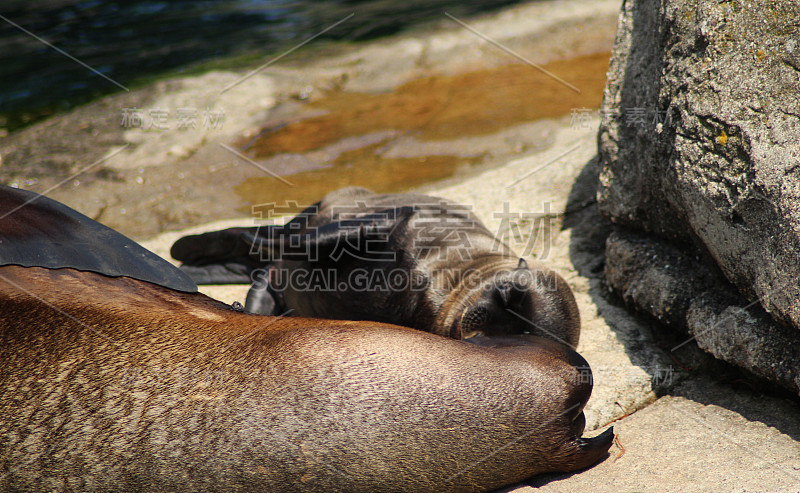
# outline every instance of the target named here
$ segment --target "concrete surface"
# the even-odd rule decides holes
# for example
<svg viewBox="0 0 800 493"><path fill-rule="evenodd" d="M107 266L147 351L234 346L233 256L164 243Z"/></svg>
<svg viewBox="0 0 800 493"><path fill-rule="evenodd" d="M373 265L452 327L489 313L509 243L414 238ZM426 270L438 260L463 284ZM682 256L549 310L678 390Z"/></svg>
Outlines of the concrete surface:
<svg viewBox="0 0 800 493"><path fill-rule="evenodd" d="M752 391L735 389L698 377L679 385L671 393L642 410L614 424L620 445L613 446L609 458L592 469L566 477L551 475L536 478L528 483L543 492L593 491L726 492L791 492L800 489L800 426L796 404L768 398ZM535 491L530 486L514 490L519 493Z"/></svg>
<svg viewBox="0 0 800 493"><path fill-rule="evenodd" d="M252 139L261 134L264 126L273 129L315 113L314 103L333 93L352 91L378 95L421 76L442 75L522 63L520 59L492 45L483 35L538 65L565 58L611 51L619 1L552 0L519 5L466 22L478 35L442 14L441 21L426 31L406 33L365 44L344 45L314 56L312 45L246 78L247 71L215 71L198 76L169 79L126 93L116 94L0 138L0 180L47 195L136 239L213 220L234 217L251 204L240 196L240 188L250 180L269 177L269 173L292 174L311 168L331 167L336 157L355 147L368 147L371 139L389 137L378 135L360 136L356 143L344 140L311 152L285 152L262 159L248 154L249 160L241 158ZM539 122L528 122L487 138L448 139L443 142L414 143L415 153L407 138L396 138L397 147L387 151L387 157L461 154L465 151L488 167L511 160L519 148L549 146L548 130ZM131 125L130 115L142 114L142 126ZM179 109L188 110L193 117L181 122ZM393 141L385 141L380 146L388 148ZM264 65L272 59L265 54ZM358 23L357 15L349 22Z"/></svg>

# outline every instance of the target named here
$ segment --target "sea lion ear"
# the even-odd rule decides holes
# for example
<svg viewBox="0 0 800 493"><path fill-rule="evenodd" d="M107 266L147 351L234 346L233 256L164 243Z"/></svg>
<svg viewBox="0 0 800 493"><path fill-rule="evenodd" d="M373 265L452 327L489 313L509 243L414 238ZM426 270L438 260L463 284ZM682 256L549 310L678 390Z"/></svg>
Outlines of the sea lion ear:
<svg viewBox="0 0 800 493"><path fill-rule="evenodd" d="M527 269L529 268L527 262L522 258L520 258L519 261L517 268L518 269Z"/></svg>

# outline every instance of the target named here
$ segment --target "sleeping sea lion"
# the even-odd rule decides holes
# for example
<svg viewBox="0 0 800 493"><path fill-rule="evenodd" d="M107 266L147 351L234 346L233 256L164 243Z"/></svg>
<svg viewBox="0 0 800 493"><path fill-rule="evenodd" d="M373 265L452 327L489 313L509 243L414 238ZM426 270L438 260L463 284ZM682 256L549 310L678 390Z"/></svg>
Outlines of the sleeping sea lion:
<svg viewBox="0 0 800 493"><path fill-rule="evenodd" d="M614 436L610 429L595 438L582 438L584 423L582 409L591 392L591 373L580 355L558 343L529 336L505 337L483 347L389 324L248 315L198 293L168 286L183 276L165 262L159 279L139 279L151 264L129 248L105 248L95 239L58 226L49 215L54 209L65 214L56 219L91 226L90 219L42 197L19 208L34 195L0 186L0 260L0 285L0 491L282 491L413 492L486 491L510 485L537 473L582 470L604 457ZM17 248L26 242L38 245L38 251ZM120 236L111 239L125 245L130 241ZM77 256L58 253L84 249ZM105 258L93 259L93 250Z"/></svg>
<svg viewBox="0 0 800 493"><path fill-rule="evenodd" d="M580 320L576 301L566 281L550 269L520 258L505 244L498 240L467 207L435 197L415 194L377 195L363 188L346 188L331 193L282 226L238 228L183 237L172 246L171 254L198 283L253 283L245 304L246 311L256 313L376 321L402 325L458 339L479 335L530 333L555 340L575 348L579 339Z"/></svg>

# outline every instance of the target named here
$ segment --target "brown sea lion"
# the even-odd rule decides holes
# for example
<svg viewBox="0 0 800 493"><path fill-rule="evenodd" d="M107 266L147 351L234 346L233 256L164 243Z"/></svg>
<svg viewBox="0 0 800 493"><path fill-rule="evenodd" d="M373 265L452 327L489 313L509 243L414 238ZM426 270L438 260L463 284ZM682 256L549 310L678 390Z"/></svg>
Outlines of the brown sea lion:
<svg viewBox="0 0 800 493"><path fill-rule="evenodd" d="M388 324L247 315L198 293L184 292L127 276L124 268L114 268L114 277L91 271L98 266L87 251L55 268L34 267L36 255L44 263L65 245L65 230L41 228L50 200L41 198L0 219L0 259L14 257L14 265L0 266L0 491L282 491L413 492L485 491L513 484L537 473L585 469L605 456L613 438L611 429L596 438L581 438L584 425L582 409L591 392L591 374L584 359L563 345L533 337L502 338L482 346ZM136 265L127 250L101 250L108 265ZM36 239L41 249L27 255L12 245ZM7 206L19 194L2 186L0 204ZM179 275L165 267L165 280Z"/></svg>
<svg viewBox="0 0 800 493"><path fill-rule="evenodd" d="M283 226L236 228L180 238L172 247L171 255L184 263L183 269L200 284L253 282L244 307L248 312L356 320L370 320L402 325L458 339L479 335L530 333L565 343L574 349L579 341L580 320L577 305L568 284L556 273L542 265L523 260L493 235L468 208L436 197L414 194L377 195L363 188L346 188L331 193Z"/></svg>

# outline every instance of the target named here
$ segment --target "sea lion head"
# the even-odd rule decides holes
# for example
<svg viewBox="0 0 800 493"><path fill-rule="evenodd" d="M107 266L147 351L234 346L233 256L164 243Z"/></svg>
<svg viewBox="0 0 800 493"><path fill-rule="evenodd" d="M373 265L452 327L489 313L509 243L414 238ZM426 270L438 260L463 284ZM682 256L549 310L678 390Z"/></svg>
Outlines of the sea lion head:
<svg viewBox="0 0 800 493"><path fill-rule="evenodd" d="M481 272L481 283L468 291L460 291L448 308L450 337L460 339L478 336L493 336L511 334L532 334L560 342L574 348L578 344L580 323L578 308L571 290L564 279L554 272L539 265L532 267L521 257L517 263L492 264Z"/></svg>

